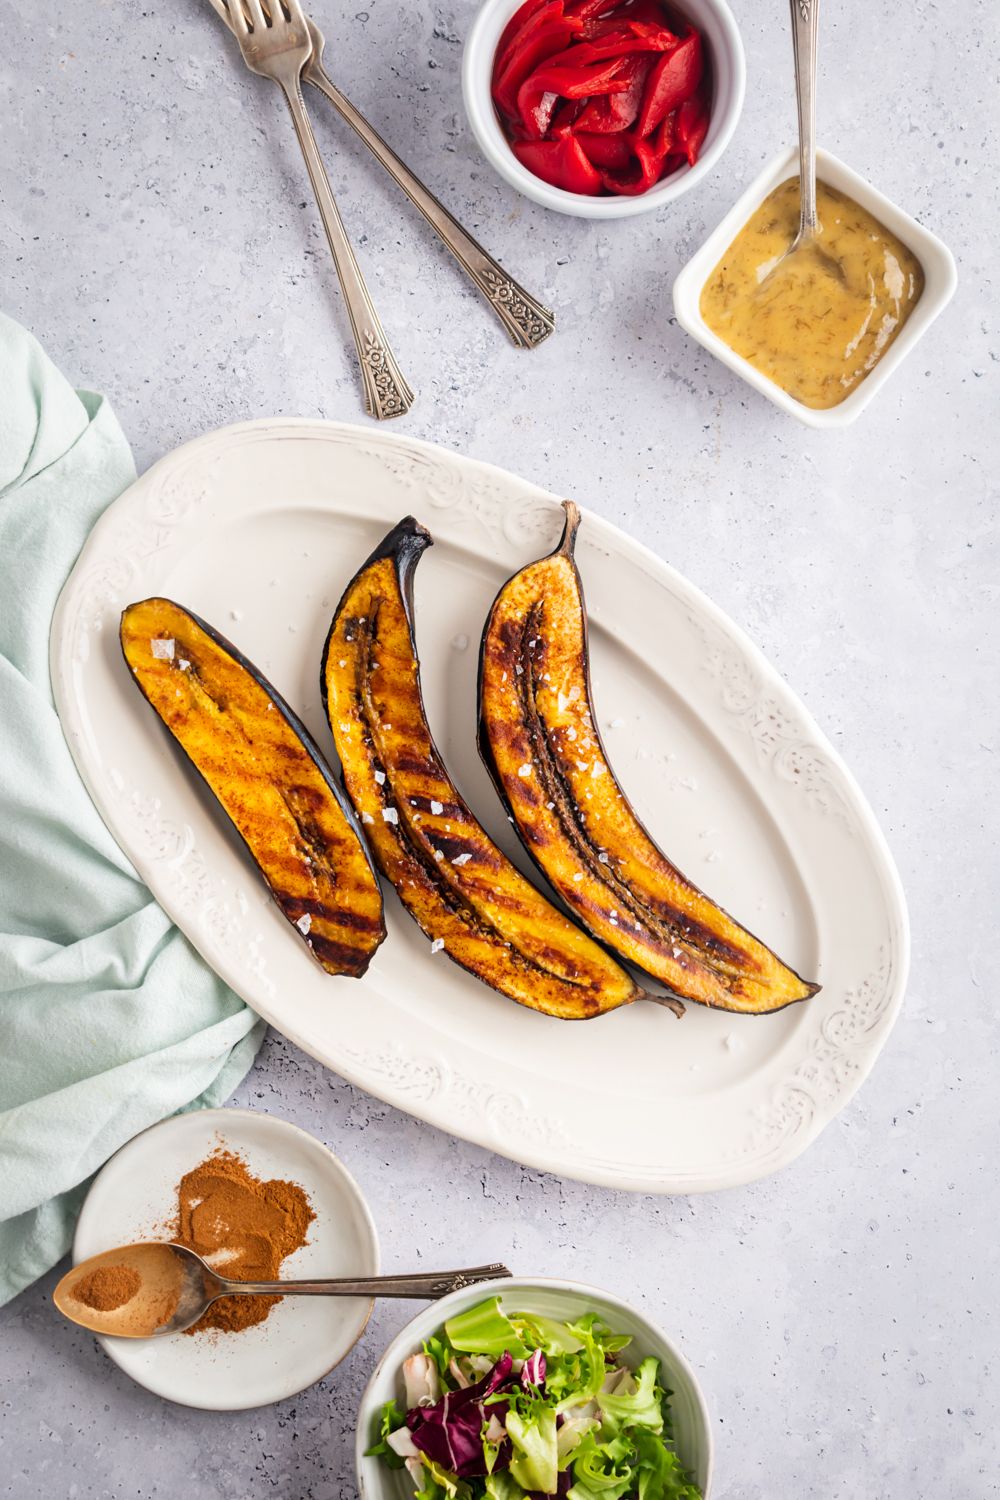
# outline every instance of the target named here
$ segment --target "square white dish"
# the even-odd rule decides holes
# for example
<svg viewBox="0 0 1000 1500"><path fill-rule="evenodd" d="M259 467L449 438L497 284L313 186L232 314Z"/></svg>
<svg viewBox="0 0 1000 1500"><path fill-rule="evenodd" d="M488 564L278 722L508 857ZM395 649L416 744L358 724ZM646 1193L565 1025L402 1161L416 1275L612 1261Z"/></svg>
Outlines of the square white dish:
<svg viewBox="0 0 1000 1500"><path fill-rule="evenodd" d="M689 335L773 403L807 425L817 428L846 427L855 421L952 298L958 282L954 257L945 244L830 152L817 150L817 177L861 205L911 249L921 263L925 278L924 290L905 325L878 364L840 405L827 409L812 409L790 395L727 345L705 322L698 307L703 286L730 244L761 203L776 187L798 172L798 148L789 148L777 155L758 175L677 277L672 290L676 319Z"/></svg>

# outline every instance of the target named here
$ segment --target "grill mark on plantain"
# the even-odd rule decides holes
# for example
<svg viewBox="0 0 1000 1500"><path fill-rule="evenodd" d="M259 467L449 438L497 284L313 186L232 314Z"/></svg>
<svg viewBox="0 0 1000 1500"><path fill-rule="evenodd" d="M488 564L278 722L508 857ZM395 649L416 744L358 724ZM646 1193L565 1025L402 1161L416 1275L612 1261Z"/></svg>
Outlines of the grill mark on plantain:
<svg viewBox="0 0 1000 1500"><path fill-rule="evenodd" d="M710 929L667 902L670 918L649 910L610 864L602 863L571 788L558 763L537 706L536 693L538 686L535 660L524 644L529 636L538 639L542 633L543 610L541 600L534 600L525 614L523 625L507 630L506 639L523 670L515 675L517 692L539 776L569 844L596 880L635 918L641 921L664 948L679 947L714 973L725 987L732 989L746 978L745 965L751 962L751 956L721 941ZM610 923L610 902L608 911L592 905L594 912ZM636 940L636 935L622 928L622 934ZM536 795L533 806L542 800ZM518 789L523 796L528 788Z"/></svg>
<svg viewBox="0 0 1000 1500"><path fill-rule="evenodd" d="M594 980L572 978L546 967L526 954L479 912L461 887L444 880L438 871L438 864L414 837L409 828L409 809L402 798L395 798L397 812L402 804L402 818L390 835L402 855L416 863L425 884L450 913L474 934L500 951L498 955L529 977L541 976L572 988L588 1011L593 1012L600 1008L593 994ZM355 690L358 698L360 717L366 731L366 740L373 756L380 759L372 727L379 719L371 684L372 654L377 648L377 628L381 599L375 598L367 614L352 618L356 636L355 663ZM417 774L426 772L450 787L452 806L471 821L475 821L448 778L437 756L427 761L420 760ZM461 850L485 857L486 852L482 844L455 839ZM567 968L572 961L567 955L547 947L543 952L560 958ZM387 773L387 783L378 789L386 806L386 787L395 794ZM495 983L487 964L481 970L490 985ZM405 904L407 889L399 887L398 893ZM462 966L477 972L472 964L459 961ZM444 847L444 839L435 835L437 844ZM494 867L503 869L503 856ZM421 722L425 717L417 701ZM503 905L505 901L494 898L495 904Z"/></svg>

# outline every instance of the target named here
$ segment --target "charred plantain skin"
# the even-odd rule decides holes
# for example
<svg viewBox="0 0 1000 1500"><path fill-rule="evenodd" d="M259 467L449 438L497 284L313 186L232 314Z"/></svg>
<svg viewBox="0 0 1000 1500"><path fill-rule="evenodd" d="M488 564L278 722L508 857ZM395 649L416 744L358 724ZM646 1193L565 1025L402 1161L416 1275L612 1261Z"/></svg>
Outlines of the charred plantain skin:
<svg viewBox="0 0 1000 1500"><path fill-rule="evenodd" d="M121 618L120 641L133 680L214 794L243 839L284 915L296 928L327 973L361 977L385 933L379 881L353 813L306 728L256 668L240 652L201 619L167 598L151 598L127 606Z"/></svg>
<svg viewBox="0 0 1000 1500"><path fill-rule="evenodd" d="M561 543L554 553L524 568L504 585L493 605L483 635L479 675L479 750L528 852L572 913L600 940L686 1000L741 1013L764 1014L812 996L820 986L804 981L685 878L653 842L616 780L600 737L591 697L585 602L573 549L581 515L573 502L565 502L566 519Z"/></svg>
<svg viewBox="0 0 1000 1500"><path fill-rule="evenodd" d="M332 622L323 655L322 685L327 715L343 770L345 788L364 824L378 865L433 946L490 986L526 1006L563 1019L586 1019L645 997L623 968L535 889L494 844L460 796L433 741L424 710L413 627L413 573L432 537L410 516L389 533L347 587Z"/></svg>

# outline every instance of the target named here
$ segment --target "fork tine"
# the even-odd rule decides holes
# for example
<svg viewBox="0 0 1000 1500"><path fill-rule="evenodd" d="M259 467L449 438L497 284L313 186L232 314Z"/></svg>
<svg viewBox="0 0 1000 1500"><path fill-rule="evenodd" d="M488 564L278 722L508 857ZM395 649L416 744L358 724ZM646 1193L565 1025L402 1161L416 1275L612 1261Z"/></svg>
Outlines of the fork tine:
<svg viewBox="0 0 1000 1500"><path fill-rule="evenodd" d="M259 0L243 0L247 10L251 26L254 31L262 31L266 28L268 23Z"/></svg>
<svg viewBox="0 0 1000 1500"><path fill-rule="evenodd" d="M242 39L249 35L249 28L243 7L242 0L225 0L231 24L237 37Z"/></svg>

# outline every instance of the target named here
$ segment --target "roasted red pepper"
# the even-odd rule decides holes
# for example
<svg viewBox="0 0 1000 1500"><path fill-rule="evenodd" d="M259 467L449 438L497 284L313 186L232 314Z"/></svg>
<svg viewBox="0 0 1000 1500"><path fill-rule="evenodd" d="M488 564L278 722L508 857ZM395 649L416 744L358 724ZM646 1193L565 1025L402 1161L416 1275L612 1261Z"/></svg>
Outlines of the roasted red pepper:
<svg viewBox="0 0 1000 1500"><path fill-rule="evenodd" d="M575 34L574 28L579 24L567 19L557 19L540 27L521 48L514 52L494 85L493 96L497 108L510 120L518 119L517 96L520 86L533 70L550 56L562 50Z"/></svg>
<svg viewBox="0 0 1000 1500"><path fill-rule="evenodd" d="M627 130L637 119L643 96L646 81L655 59L647 53L624 60L619 70L619 77L627 81L627 87L619 92L589 99L577 118L574 127L577 132L610 133Z"/></svg>
<svg viewBox="0 0 1000 1500"><path fill-rule="evenodd" d="M518 92L517 105L522 125L529 139L540 139L546 134L558 99L581 99L623 91L628 88L628 80L616 78L621 66L621 59L616 58L580 68L561 67L546 63L527 78Z"/></svg>
<svg viewBox="0 0 1000 1500"><path fill-rule="evenodd" d="M527 168L552 185L577 193L642 193L686 162L695 163L710 124L701 36L690 25L679 38L661 0L523 0L501 34L494 63L493 98L515 154Z"/></svg>
<svg viewBox="0 0 1000 1500"><path fill-rule="evenodd" d="M676 135L677 147L686 157L689 164L693 166L697 159L709 125L708 105L700 93L684 101L678 108L676 118Z"/></svg>
<svg viewBox="0 0 1000 1500"><path fill-rule="evenodd" d="M600 192L602 184L601 175L589 160L574 135L567 135L555 140L513 142L512 149L520 161L537 176L555 186L571 192L592 196Z"/></svg>
<svg viewBox="0 0 1000 1500"><path fill-rule="evenodd" d="M649 135L665 117L695 92L702 78L703 60L700 34L692 30L676 47L659 59L649 75L638 123L639 134L643 136Z"/></svg>

